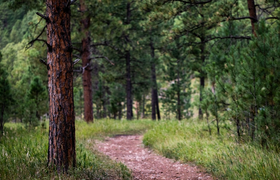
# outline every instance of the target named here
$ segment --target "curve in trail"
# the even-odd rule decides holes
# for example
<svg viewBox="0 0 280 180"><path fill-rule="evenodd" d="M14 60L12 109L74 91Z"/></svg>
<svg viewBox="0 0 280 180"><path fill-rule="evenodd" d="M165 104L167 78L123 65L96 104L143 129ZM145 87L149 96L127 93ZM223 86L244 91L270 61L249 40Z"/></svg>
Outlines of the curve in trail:
<svg viewBox="0 0 280 180"><path fill-rule="evenodd" d="M104 142L97 142L97 149L101 152L109 156L110 158L123 163L130 169L131 169L133 174L133 178L137 180L150 180L154 179L161 180L165 179L166 180L188 180L203 179L212 180L213 178L208 174L201 171L198 167L180 163L170 159L160 156L154 153L148 149L143 147L142 140L142 136L138 135L134 135L130 136L118 136L111 138L106 139Z"/></svg>

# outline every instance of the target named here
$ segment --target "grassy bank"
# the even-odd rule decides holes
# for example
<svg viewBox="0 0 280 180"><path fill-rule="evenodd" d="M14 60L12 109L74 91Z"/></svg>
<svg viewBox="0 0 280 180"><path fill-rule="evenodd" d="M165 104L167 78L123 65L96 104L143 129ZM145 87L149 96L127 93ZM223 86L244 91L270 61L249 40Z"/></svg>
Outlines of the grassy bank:
<svg viewBox="0 0 280 180"><path fill-rule="evenodd" d="M280 155L274 152L263 149L255 145L249 144L239 144L235 143L235 139L233 134L226 134L222 132L223 136L219 137L216 135L209 136L206 124L189 122L185 121L181 122L175 121L167 121L159 123L145 134L143 141L145 145L151 147L159 153L167 157L182 161L183 162L194 162L195 164L203 166L209 172L213 174L220 179L234 179L238 180L243 179L252 179L256 180L271 179L280 179Z"/></svg>
<svg viewBox="0 0 280 180"><path fill-rule="evenodd" d="M156 123L155 121L147 120L137 120L131 121L121 120L113 120L106 119L102 120L97 120L93 123L88 124L84 121L76 121L76 137L79 139L85 139L102 137L107 136L111 136L121 134L141 134L152 128Z"/></svg>
<svg viewBox="0 0 280 180"><path fill-rule="evenodd" d="M5 132L4 136L0 138L0 179L40 179L44 178L49 179L125 179L131 179L131 173L124 164L114 162L94 150L94 139L117 134L131 134L143 132L147 129L153 127L153 122L149 121L125 121L103 120L99 120L92 124L88 124L82 121L76 121L76 125L77 143L76 147L77 161L77 167L75 171L70 171L68 175L58 176L56 171L47 168L48 130L40 127L33 129L26 129L22 124L8 123L5 124Z"/></svg>

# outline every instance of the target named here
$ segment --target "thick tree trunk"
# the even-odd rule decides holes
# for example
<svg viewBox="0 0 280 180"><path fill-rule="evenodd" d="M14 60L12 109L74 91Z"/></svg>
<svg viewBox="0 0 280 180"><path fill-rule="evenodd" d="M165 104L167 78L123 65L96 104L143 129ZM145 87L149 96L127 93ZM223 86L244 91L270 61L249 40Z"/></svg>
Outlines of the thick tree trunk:
<svg viewBox="0 0 280 180"><path fill-rule="evenodd" d="M256 36L255 27L255 23L256 23L258 22L256 13L256 9L254 0L247 0L248 6L249 14L252 19L251 18L252 32L254 35L255 36Z"/></svg>
<svg viewBox="0 0 280 180"><path fill-rule="evenodd" d="M93 122L93 118L92 93L91 71L90 52L90 37L88 29L90 25L90 18L87 16L81 21L82 25L82 31L84 38L83 36L82 43L82 52L81 50L82 63L83 67L88 67L84 69L83 76L83 83L84 103L84 117L87 123L88 122ZM86 6L84 0L80 0L80 9L83 14L86 10Z"/></svg>
<svg viewBox="0 0 280 180"><path fill-rule="evenodd" d="M48 159L48 165L50 166L55 165L58 171L59 172L66 172L71 167L75 167L76 162L75 141L75 120L73 94L73 73L72 50L70 31L70 5L68 0L47 0L46 7L46 15L48 19L47 24L47 34L48 52L47 56L48 76L49 106L49 136Z"/></svg>
<svg viewBox="0 0 280 180"><path fill-rule="evenodd" d="M127 119L130 120L132 119L132 87L131 78L130 61L130 52L127 52L126 55L126 88L127 104Z"/></svg>

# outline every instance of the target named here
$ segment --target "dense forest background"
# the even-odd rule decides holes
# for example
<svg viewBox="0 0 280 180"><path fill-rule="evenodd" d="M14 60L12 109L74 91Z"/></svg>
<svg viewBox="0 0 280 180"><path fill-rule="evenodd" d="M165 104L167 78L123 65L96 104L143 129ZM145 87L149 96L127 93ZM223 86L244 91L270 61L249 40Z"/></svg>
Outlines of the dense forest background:
<svg viewBox="0 0 280 180"><path fill-rule="evenodd" d="M274 0L250 0L246 1L236 0L199 1L177 0L154 1L120 0L109 1L93 0L71 1L71 34L73 51L74 73L74 97L76 117L83 118L89 122L95 119L107 118L120 119L138 119L142 118L161 119L176 119L180 120L196 117L203 121L207 121L209 128L209 134L213 133L210 127L215 127L219 135L221 127L236 134L239 140L253 140L264 146L269 142L279 145L280 115L278 111L280 107L280 84L279 13L279 2ZM28 126L37 126L42 121L48 118L48 101L47 74L48 68L46 62L47 48L44 42L46 35L44 16L45 8L43 1L25 2L0 0L0 65L0 103L1 129L3 129L3 123L8 121L23 122Z"/></svg>

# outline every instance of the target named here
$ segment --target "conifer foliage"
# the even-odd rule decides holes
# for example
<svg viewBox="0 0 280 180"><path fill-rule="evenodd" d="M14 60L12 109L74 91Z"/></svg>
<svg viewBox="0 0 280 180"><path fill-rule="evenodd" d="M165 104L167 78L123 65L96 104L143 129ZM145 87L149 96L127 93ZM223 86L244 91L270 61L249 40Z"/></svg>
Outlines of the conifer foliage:
<svg viewBox="0 0 280 180"><path fill-rule="evenodd" d="M213 126L217 130L217 134L222 135L222 128L235 133L238 141L255 141L267 148L269 143L279 145L280 116L279 71L280 66L279 33L279 2L272 0L263 1L211 0L117 0L111 1L91 0L47 0L45 4L40 1L0 0L1 17L0 22L0 48L2 55L0 70L0 130L3 131L4 122L8 121L23 122L31 128L38 125L44 116L49 118L49 136L48 165L55 165L60 172L65 172L76 164L75 153L75 115L91 123L94 119L109 118L130 120L142 118L161 119L188 119L192 117L207 120L209 133L213 135Z"/></svg>

